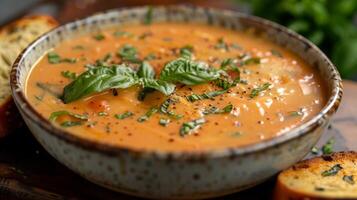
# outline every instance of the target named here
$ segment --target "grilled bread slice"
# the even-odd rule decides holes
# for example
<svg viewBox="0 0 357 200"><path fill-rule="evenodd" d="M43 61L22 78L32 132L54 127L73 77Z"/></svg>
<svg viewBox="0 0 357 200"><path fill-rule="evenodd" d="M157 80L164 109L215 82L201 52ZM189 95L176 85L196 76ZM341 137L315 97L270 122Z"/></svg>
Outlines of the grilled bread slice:
<svg viewBox="0 0 357 200"><path fill-rule="evenodd" d="M299 162L290 168L280 173L277 180L274 197L275 200L321 200L344 199L357 199L357 152L338 152L327 156L317 157Z"/></svg>
<svg viewBox="0 0 357 200"><path fill-rule="evenodd" d="M44 33L57 26L58 24L52 17L48 16L41 15L37 16L26 17L16 21L4 27L0 28L0 138L4 136L22 124L17 110L11 97L11 94L9 82L9 78L11 67L13 63L21 51L27 46L34 40Z"/></svg>

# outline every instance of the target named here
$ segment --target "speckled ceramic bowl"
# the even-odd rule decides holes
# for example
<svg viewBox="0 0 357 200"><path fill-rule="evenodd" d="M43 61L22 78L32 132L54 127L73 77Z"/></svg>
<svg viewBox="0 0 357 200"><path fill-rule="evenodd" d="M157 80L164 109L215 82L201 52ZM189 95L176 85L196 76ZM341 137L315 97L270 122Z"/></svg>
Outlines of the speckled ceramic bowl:
<svg viewBox="0 0 357 200"><path fill-rule="evenodd" d="M314 45L301 36L281 26L266 20L231 11L217 10L183 6L171 6L167 7L154 7L153 21L173 21L196 22L240 30L252 27L264 33L273 41L296 53L320 73L328 89L328 102L319 114L300 126L278 137L259 143L243 147L229 148L218 151L192 152L182 152L136 151L118 146L112 146L95 141L82 139L54 126L31 106L25 96L24 91L27 78L31 69L36 62L48 49L52 48L64 40L83 34L91 33L110 26L118 26L129 23L141 23L147 11L147 7L109 11L63 25L42 36L21 53L14 65L11 74L11 84L13 97L25 121L35 137L52 156L72 170L89 180L97 184L113 190L139 196L152 198L173 199L202 198L218 196L235 192L254 186L293 164L303 158L310 150L317 141L327 126L331 117L336 111L340 103L342 92L341 79L336 69L326 56Z"/></svg>

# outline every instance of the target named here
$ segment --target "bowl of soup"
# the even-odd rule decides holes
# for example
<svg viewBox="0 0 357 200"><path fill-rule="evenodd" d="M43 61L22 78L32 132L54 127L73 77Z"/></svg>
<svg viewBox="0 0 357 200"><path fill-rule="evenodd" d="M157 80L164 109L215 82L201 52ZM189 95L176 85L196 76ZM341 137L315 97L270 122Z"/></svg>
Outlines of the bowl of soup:
<svg viewBox="0 0 357 200"><path fill-rule="evenodd" d="M231 11L182 6L142 7L105 12L63 25L45 34L23 51L15 63L11 75L11 86L15 102L33 135L54 158L89 181L113 190L137 196L168 199L208 198L240 191L260 183L303 158L315 144L327 126L331 117L338 108L342 92L341 79L335 67L319 49L303 37L275 23L259 18Z"/></svg>

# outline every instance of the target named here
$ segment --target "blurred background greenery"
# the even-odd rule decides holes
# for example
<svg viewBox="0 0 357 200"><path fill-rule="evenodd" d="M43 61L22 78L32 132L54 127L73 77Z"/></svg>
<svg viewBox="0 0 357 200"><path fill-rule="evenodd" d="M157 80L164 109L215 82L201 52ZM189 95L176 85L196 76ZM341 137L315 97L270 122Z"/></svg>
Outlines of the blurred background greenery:
<svg viewBox="0 0 357 200"><path fill-rule="evenodd" d="M252 14L277 22L303 35L320 47L332 60L339 70L343 78L350 78L357 77L357 28L355 24L357 11L357 0L236 0L237 3L245 3L250 7Z"/></svg>

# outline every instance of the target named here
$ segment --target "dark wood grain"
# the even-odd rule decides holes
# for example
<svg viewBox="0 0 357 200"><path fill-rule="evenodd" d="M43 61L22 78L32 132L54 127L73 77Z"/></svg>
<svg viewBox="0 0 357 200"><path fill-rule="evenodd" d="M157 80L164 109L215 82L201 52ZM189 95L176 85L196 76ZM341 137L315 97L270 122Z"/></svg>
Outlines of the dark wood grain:
<svg viewBox="0 0 357 200"><path fill-rule="evenodd" d="M95 185L83 179L69 170L54 159L38 144L27 129L25 128L19 130L14 134L4 139L0 140L0 199L42 199L47 200L70 199L106 199L110 200L118 199L131 200L137 198L113 192ZM357 84L349 81L344 81L344 95L341 107L332 121L332 125L319 141L318 146L322 146L329 138L335 138L335 151L352 150L357 151L357 119ZM274 177L268 181L260 185L246 191L220 198L218 199L269 199L272 193L275 184Z"/></svg>

